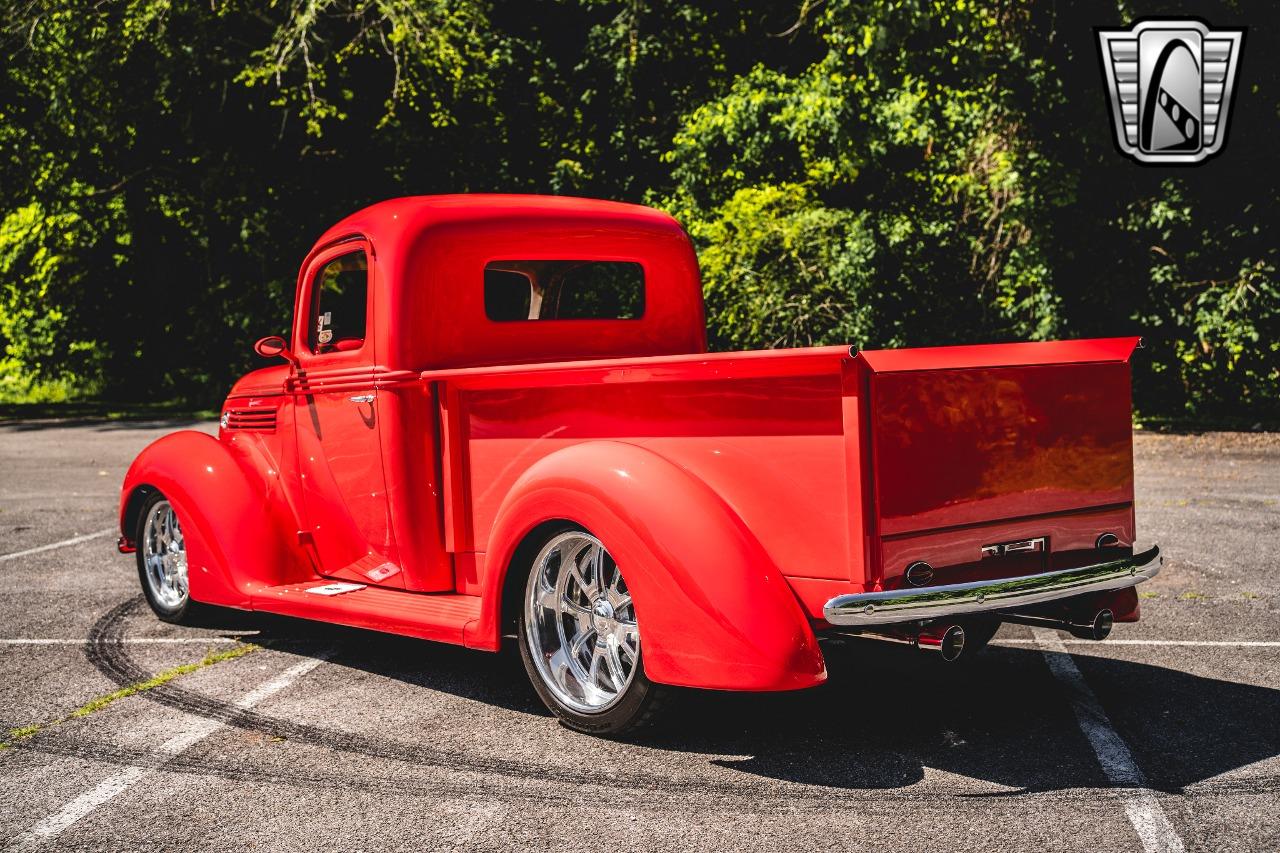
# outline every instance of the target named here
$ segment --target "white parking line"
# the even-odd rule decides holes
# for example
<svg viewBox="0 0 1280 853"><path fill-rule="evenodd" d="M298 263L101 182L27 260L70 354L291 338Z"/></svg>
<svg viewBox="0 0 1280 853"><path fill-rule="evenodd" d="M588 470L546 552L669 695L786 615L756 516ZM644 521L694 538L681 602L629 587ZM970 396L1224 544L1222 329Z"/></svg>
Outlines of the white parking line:
<svg viewBox="0 0 1280 853"><path fill-rule="evenodd" d="M114 534L118 531L113 527L49 544L11 553L0 555L0 562L6 561L71 545Z"/></svg>
<svg viewBox="0 0 1280 853"><path fill-rule="evenodd" d="M124 769L69 802L58 811L43 820L18 840L17 849L33 847L50 840L152 772L153 768L135 767L131 766ZM299 662L246 694L233 704L238 708L248 710L271 696L283 690L324 661L328 655L321 654ZM225 725L221 720L202 717L158 747L158 752L165 757L176 756Z"/></svg>
<svg viewBox="0 0 1280 853"><path fill-rule="evenodd" d="M94 644L103 645L163 644L187 644L204 645L212 643L219 644L234 644L246 637L256 635L257 632L247 632L236 637L192 637L170 638L124 638L98 641ZM58 646L62 645L81 646L90 641L83 639L57 638L0 638L0 646Z"/></svg>
<svg viewBox="0 0 1280 853"><path fill-rule="evenodd" d="M1085 639L1067 639L1059 638L1059 642L1065 645L1082 645L1102 647L1113 645L1152 646L1219 647L1280 647L1280 641L1232 640L1219 641L1201 640L1120 640L1108 639L1102 642ZM1003 638L993 641L992 645L1041 645L1038 639L1012 638Z"/></svg>
<svg viewBox="0 0 1280 853"><path fill-rule="evenodd" d="M1114 645L1187 647L1256 647L1267 648L1280 647L1280 641L1236 640L1215 641L1201 640L1121 640L1109 639L1101 643L1091 640L1059 638L1064 645L1092 646L1102 648ZM257 631L240 632L236 637L188 637L166 638L128 637L100 641L105 644L189 644L198 645L212 643L232 644L241 641L245 638L257 635ZM62 645L79 646L86 643L86 639L64 638L0 638L0 646L44 645ZM1030 638L1000 638L991 642L993 646L1014 645L1038 645L1038 640Z"/></svg>
<svg viewBox="0 0 1280 853"><path fill-rule="evenodd" d="M1136 832L1146 853L1183 853L1184 845L1135 762L1128 747L1112 726L1098 699L1086 682L1056 631L1038 627L1032 629L1036 643L1042 652L1052 674L1067 688L1079 726L1088 740L1105 775L1113 784L1125 788L1117 792L1123 803L1126 815Z"/></svg>

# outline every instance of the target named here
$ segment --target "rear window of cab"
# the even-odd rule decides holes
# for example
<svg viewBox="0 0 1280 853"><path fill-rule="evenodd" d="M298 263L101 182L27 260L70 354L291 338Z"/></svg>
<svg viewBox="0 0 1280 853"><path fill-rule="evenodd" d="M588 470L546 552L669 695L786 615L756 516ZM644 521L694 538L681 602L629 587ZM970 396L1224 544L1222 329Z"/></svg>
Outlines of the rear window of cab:
<svg viewBox="0 0 1280 853"><path fill-rule="evenodd" d="M484 273L484 296L486 316L492 321L507 322L550 320L634 320L643 317L645 305L645 281L643 265L634 262L577 260L498 260L487 263Z"/></svg>

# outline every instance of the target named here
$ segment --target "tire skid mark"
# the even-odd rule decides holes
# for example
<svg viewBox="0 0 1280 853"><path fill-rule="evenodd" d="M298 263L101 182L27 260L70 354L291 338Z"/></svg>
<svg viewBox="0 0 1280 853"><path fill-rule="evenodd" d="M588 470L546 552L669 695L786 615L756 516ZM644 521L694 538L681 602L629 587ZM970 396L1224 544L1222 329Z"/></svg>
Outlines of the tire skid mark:
<svg viewBox="0 0 1280 853"><path fill-rule="evenodd" d="M231 727L259 732L265 735L376 759L431 766L459 772L486 773L524 780L561 782L570 785L598 785L600 775L492 757L475 757L458 752L367 735L346 732L285 720L183 689L171 683L145 692L145 698L193 715L216 719ZM139 595L111 609L93 626L85 643L85 654L98 671L120 685L147 679L148 673L134 661L121 641L126 619L144 608L144 599ZM678 788L706 792L710 789L726 796L759 797L760 788L729 782L705 779L682 781L622 772L609 774L609 783L657 793ZM830 798L833 789L796 786L787 796ZM271 649L271 642L261 638L257 644Z"/></svg>
<svg viewBox="0 0 1280 853"><path fill-rule="evenodd" d="M142 681L123 686L109 693L94 697L68 713L45 721L18 727L0 725L0 732L7 731L6 740L0 740L0 749L6 749L23 739L31 737L48 728L99 712L120 700L155 688L172 680L221 662L238 658L255 651L258 646L242 644L219 652L209 652L199 661L175 666Z"/></svg>
<svg viewBox="0 0 1280 853"><path fill-rule="evenodd" d="M237 708L230 703L170 685L147 692L147 698L190 714L217 719L236 728L258 731L266 735L358 754L377 759L436 765L451 769L502 773L508 775L546 778L549 771L527 764L500 759L475 759L458 753L366 735L353 734L291 721ZM87 657L100 672L119 685L144 679L147 675L117 640L123 633L125 619L142 609L143 599L138 596L112 609L93 626L85 647ZM570 780L589 780L589 775L570 773Z"/></svg>
<svg viewBox="0 0 1280 853"><path fill-rule="evenodd" d="M143 698L194 715L216 719L231 727L380 761L391 761L461 773L490 774L519 782L542 783L541 790L526 792L503 788L501 795L516 799L577 801L572 787L601 787L600 774L467 753L291 721L234 705L169 683L143 693ZM689 793L714 793L731 800L750 800L749 808L761 808L772 799L781 807L798 802L858 803L890 796L899 800L925 801L944 796L973 800L1031 796L1048 793L1085 801L1112 794L1117 788L1056 788L1050 785L1025 787L993 792L976 792L966 788L949 789L870 786L863 788L843 788L772 779L758 785L703 778L678 779L621 771L607 773L607 787L644 791L660 802ZM376 787L393 779L396 791L418 795L437 793L475 794L474 786L456 786L437 775L414 786L405 776L357 775L309 770L281 774L247 767L204 762L195 755L166 761L166 769L293 785L303 779L309 784L359 789L365 782ZM128 618L146 609L141 594L112 608L93 625L84 645L89 662L109 679L123 685L151 677L130 657L128 644L121 643ZM35 750L105 761L155 761L145 753L134 753L99 744L70 746L61 733L57 740L37 738L20 746L21 750ZM1181 795L1201 796L1219 792L1246 793L1280 786L1280 776L1203 782ZM298 642L274 643L267 637L255 637L259 646L284 651ZM566 795L549 794L545 782L558 782L571 787ZM341 663L340 653L329 659Z"/></svg>
<svg viewBox="0 0 1280 853"><path fill-rule="evenodd" d="M170 759L149 751L82 740L63 733L15 747L13 752L60 757L241 782L276 784L308 790L367 791L397 796L436 797L442 794L465 798L490 800L497 796L505 800L551 803L581 803L583 796L582 788L571 790L532 786L494 790L438 777L414 779L403 774L387 774L295 768L286 773L242 763L211 762L196 749ZM1111 802L1115 788L1071 788L984 794L960 787L932 787L927 790L881 789L822 790L820 794L796 797L792 792L771 792L740 786L739 792L720 801L721 806L746 812L794 810L798 800L812 807L827 809L835 805L851 806L871 802L883 803L886 795L896 802L941 803L949 800L976 801L1014 797L1052 796L1057 800L1103 805ZM1273 797L1280 775L1201 783L1178 797L1198 800L1221 796L1237 798L1243 795ZM628 807L658 812L670 811L671 802L708 787L699 782L667 782L652 801L638 800ZM608 790L616 788L612 778L605 781L596 778L585 784Z"/></svg>
<svg viewBox="0 0 1280 853"><path fill-rule="evenodd" d="M212 776L237 782L280 784L309 790L320 789L356 791L435 798L442 794L477 797L476 785L442 778L423 779L419 785L402 774L354 773L350 771L329 772L316 768L293 768L286 773L241 763L211 762L197 750L172 758L163 757L149 751L78 740L60 736L21 746L22 751L122 766L201 776ZM503 792L505 797L547 802L573 801L573 795L529 787ZM482 796L487 800L492 796L487 790Z"/></svg>
<svg viewBox="0 0 1280 853"><path fill-rule="evenodd" d="M67 800L55 811L48 814L14 840L14 849L28 849L50 843L63 833L154 774L151 769L141 766L123 766L116 769L92 787ZM236 701L237 707L250 708L270 698L288 687L324 662L328 655L320 654L309 658L304 658L240 696ZM198 718L181 726L170 736L151 749L159 757L176 758L220 729L223 725L214 719Z"/></svg>

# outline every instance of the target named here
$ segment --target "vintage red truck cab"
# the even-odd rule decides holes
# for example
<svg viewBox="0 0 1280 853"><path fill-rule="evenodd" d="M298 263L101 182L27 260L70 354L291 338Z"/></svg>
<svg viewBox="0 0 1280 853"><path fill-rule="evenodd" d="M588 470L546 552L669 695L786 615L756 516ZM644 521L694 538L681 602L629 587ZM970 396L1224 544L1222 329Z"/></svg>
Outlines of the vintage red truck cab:
<svg viewBox="0 0 1280 853"><path fill-rule="evenodd" d="M661 708L669 686L762 691L807 688L827 678L819 638L836 631L912 643L946 661L975 653L1004 621L1040 623L1096 639L1139 615L1135 585L1159 571L1159 549L1135 553L1129 360L1137 338L879 351L838 347L707 354L698 263L689 239L670 215L634 205L569 198L495 195L403 198L374 205L343 220L320 238L300 269L291 339L263 338L257 352L285 360L237 381L226 401L217 438L192 430L172 434L145 448L126 475L120 505L121 551L136 550L143 590L159 617L179 621L203 604L267 611L493 650L514 634L539 696L567 723L586 732L615 733L643 724Z"/></svg>

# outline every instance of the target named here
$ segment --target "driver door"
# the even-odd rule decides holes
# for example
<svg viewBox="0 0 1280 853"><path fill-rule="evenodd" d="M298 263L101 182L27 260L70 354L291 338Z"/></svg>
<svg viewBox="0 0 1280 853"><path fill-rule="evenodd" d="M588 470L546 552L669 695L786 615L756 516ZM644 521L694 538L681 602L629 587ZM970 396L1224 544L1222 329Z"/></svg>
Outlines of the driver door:
<svg viewBox="0 0 1280 853"><path fill-rule="evenodd" d="M295 329L299 366L293 394L297 411L295 417L305 539L309 537L322 575L363 583L403 587L389 517L380 441L370 281L375 273L373 254L365 240L343 242L317 255L308 266L297 315L305 325Z"/></svg>

